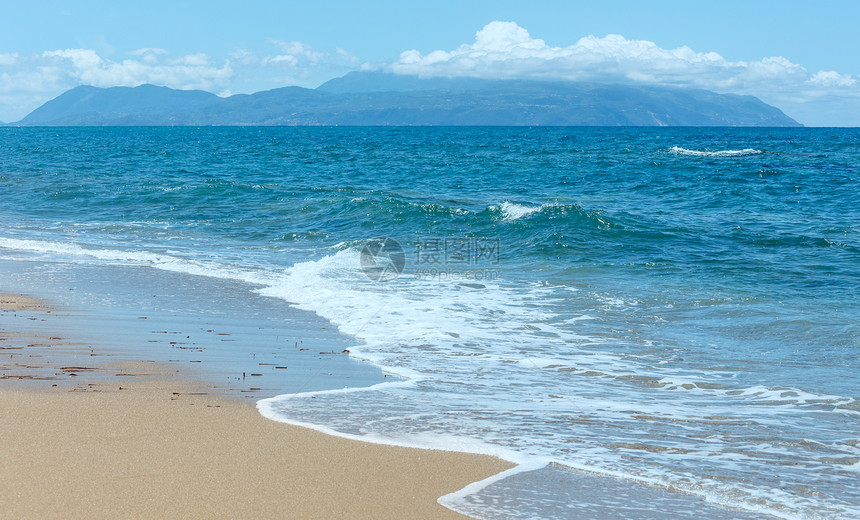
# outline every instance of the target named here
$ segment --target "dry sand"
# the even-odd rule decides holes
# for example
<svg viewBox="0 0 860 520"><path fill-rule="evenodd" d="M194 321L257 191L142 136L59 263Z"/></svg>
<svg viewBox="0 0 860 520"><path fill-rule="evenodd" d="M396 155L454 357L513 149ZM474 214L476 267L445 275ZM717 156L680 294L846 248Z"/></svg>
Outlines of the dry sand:
<svg viewBox="0 0 860 520"><path fill-rule="evenodd" d="M0 434L4 442L0 455L0 481L2 488L1 518L464 518L437 504L436 498L511 467L508 463L491 457L374 445L329 436L314 431L273 422L262 417L251 404L216 395L203 383L178 379L170 372L146 363L133 363L112 369L138 376L116 381L80 374L71 382L27 381L27 387L0 385ZM0 295L0 307L8 312L16 310L37 312L49 309L42 301L22 296Z"/></svg>

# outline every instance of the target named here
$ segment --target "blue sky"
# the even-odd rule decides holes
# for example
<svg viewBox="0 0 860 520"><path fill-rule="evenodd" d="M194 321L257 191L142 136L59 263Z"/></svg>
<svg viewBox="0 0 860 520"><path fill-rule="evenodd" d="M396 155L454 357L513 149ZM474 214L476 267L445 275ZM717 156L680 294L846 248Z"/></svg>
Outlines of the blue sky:
<svg viewBox="0 0 860 520"><path fill-rule="evenodd" d="M790 1L751 0L695 1L456 1L412 2L372 1L220 1L76 2L46 1L6 2L0 9L0 121L16 121L42 103L79 84L106 86L152 83L177 88L198 88L224 95L253 92L289 85L314 87L329 79L360 68L429 75L630 81L687 86L755 95L808 125L860 126L860 38L855 26L860 18L860 2L854 0Z"/></svg>

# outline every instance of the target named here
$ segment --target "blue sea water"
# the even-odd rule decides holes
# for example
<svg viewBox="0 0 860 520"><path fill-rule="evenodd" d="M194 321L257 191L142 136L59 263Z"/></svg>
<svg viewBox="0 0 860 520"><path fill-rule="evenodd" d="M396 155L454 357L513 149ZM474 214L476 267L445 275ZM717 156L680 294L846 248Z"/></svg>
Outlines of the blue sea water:
<svg viewBox="0 0 860 520"><path fill-rule="evenodd" d="M519 472L442 499L451 508L483 518L860 518L860 239L860 129L429 128L4 128L0 129L0 250L87 263L143 265L185 274L228 279L322 317L355 341L349 352L403 379L370 387L275 396L258 403L265 416L371 441L492 453L522 464ZM380 237L402 246L402 256L371 256ZM367 259L384 262L396 260L381 282Z"/></svg>

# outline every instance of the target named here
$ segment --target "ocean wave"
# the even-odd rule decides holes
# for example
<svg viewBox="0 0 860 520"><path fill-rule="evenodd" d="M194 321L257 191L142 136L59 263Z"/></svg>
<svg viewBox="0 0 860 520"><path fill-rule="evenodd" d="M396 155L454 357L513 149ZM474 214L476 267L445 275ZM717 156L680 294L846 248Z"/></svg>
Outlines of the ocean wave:
<svg viewBox="0 0 860 520"><path fill-rule="evenodd" d="M762 490L745 482L698 480L693 487L683 476L703 463L728 473L735 471L736 459L692 452L675 461L681 470L663 468L663 454L690 450L691 443L677 442L666 425L683 424L688 435L708 435L714 428L714 417L739 417L759 431L782 419L774 406L738 407L745 402L778 405L783 413L799 409L820 413L822 407L850 412L853 401L763 385L746 388L715 388L674 369L643 366L629 357L601 351L599 343L575 328L561 327L551 301L559 295L545 286L487 282L479 291L457 284L423 282L406 274L389 284L372 283L361 271L359 241L347 241L334 247L334 253L281 270L256 271L237 266L182 258L181 254L121 250L75 243L0 239L1 247L143 265L185 273L236 279L258 284L257 293L286 300L296 307L315 312L361 343L350 349L352 357L369 361L409 381L358 389L277 396L257 404L262 414L270 419L313 427L320 431L372 442L494 454L519 463L551 460L566 466L687 491L717 501L715 497L732 496L726 504L746 508L761 502L755 494ZM606 426L632 423L656 441L632 442ZM782 456L780 447L757 444L761 459L743 461L754 468L743 473L750 475L773 458ZM748 438L713 438L714 450L746 449ZM552 428L562 420L569 435L579 439L574 455ZM789 495L783 504L771 497L763 503L783 511L801 508ZM797 453L815 463L831 453ZM688 397L678 400L662 390L685 393ZM644 394L638 391L641 386L658 390ZM614 440L614 447L606 448L607 438Z"/></svg>
<svg viewBox="0 0 860 520"><path fill-rule="evenodd" d="M499 205L490 206L489 210L497 211L502 213L502 220L507 221L515 221L541 211L548 207L553 206L549 204L543 204L539 206L530 206L514 203L509 201L505 201Z"/></svg>
<svg viewBox="0 0 860 520"><path fill-rule="evenodd" d="M683 155L709 157L729 157L754 155L766 153L764 151L751 148L740 149L736 150L718 150L714 151L710 150L691 150L676 146L673 146L668 150L672 153L679 155Z"/></svg>
<svg viewBox="0 0 860 520"><path fill-rule="evenodd" d="M625 363L612 355L592 355L586 357L580 354L575 358L527 356L519 358L499 358L498 362L512 364L536 370L553 370L591 379L595 378L653 390L686 393L695 396L717 399L725 403L736 401L754 405L782 406L794 413L820 413L824 410L847 415L860 415L860 400L853 397L814 393L791 387L769 387L762 385L741 388L730 380L703 374L685 376L677 374L662 375L658 369L646 367L629 362ZM761 412L765 418L774 408L746 409L750 418ZM596 338L579 336L575 338L584 345L600 346ZM686 416L682 414L679 419Z"/></svg>
<svg viewBox="0 0 860 520"><path fill-rule="evenodd" d="M439 284L432 288L438 306L427 308L424 304L430 296L425 286L410 279L399 287L398 294L382 292L364 276L360 269L359 250L366 240L343 242L330 247L337 252L317 260L295 264L282 274L244 268L152 251L113 249L67 242L21 239L0 237L0 249L11 249L71 258L82 258L115 264L145 265L173 272L241 281L259 286L261 294L286 300L300 308L312 311L338 325L342 332L361 338L371 349L359 347L353 350L354 356L376 363L393 374L413 380L421 380L420 372L388 364L399 355L387 348L375 349L396 339L403 345L415 342L425 344L458 343L451 340L469 332L501 347L507 334L517 334L528 326L564 338L563 343L595 346L600 343L596 338L539 324L547 315L547 311L537 308L523 314L519 306L526 300L542 299L536 288L518 296L501 285L484 286L480 305L464 310L455 306L445 310L445 304L465 298L459 285ZM782 404L800 410L818 411L824 408L852 415L859 413L856 398L806 392L796 388L757 386L742 388L719 384L713 380L688 379L651 372L638 365L624 362L612 355L599 355L593 350L586 358L580 353L572 357L545 357L532 353L525 355L502 348L495 352L485 351L481 357L485 360L542 370L563 369L570 373L585 374L626 381L635 376L652 381L651 388L673 391L688 391L753 402ZM490 316L501 313L513 317L519 309L521 315L510 324L506 332L487 329ZM402 330L403 337L392 337L394 330ZM583 315L573 321L595 318ZM392 308L391 316L379 311Z"/></svg>
<svg viewBox="0 0 860 520"><path fill-rule="evenodd" d="M261 415L271 420L315 430L329 435L347 439L383 445L485 455L496 457L515 464L522 471L539 468L547 464L548 460L534 458L498 445L467 437L442 434L431 432L414 432L397 436L388 436L375 432L369 432L359 427L352 431L332 428L319 423L294 420L289 417L292 407L291 402L336 395L340 396L359 393L392 392L399 388L413 388L417 380L386 382L366 387L351 388L284 394L257 401L256 406ZM504 472L505 477L511 473Z"/></svg>
<svg viewBox="0 0 860 520"><path fill-rule="evenodd" d="M577 204L573 203L566 204L558 203L546 203L538 205L531 205L515 203L510 201L505 201L500 204L489 206L487 209L493 214L499 215L502 221L507 222L514 222L522 219L526 219L534 215L562 216L567 215L572 215L592 219L601 224L608 224L599 215L596 211L587 211Z"/></svg>
<svg viewBox="0 0 860 520"><path fill-rule="evenodd" d="M84 245L71 242L20 239L0 237L0 249L8 249L68 258L88 259L111 264L149 266L163 270L193 275L235 280L264 286L269 280L256 271L228 266L215 262L183 258L172 254L138 250L126 250Z"/></svg>

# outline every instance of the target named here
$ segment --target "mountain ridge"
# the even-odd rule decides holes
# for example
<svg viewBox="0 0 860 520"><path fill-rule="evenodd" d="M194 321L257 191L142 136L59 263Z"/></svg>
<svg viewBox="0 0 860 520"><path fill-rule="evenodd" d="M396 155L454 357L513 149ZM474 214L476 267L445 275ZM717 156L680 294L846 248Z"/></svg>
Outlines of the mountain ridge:
<svg viewBox="0 0 860 520"><path fill-rule="evenodd" d="M11 126L230 126L235 125L286 126L599 126L802 126L778 109L752 96L721 94L703 90L641 85L529 80L497 80L470 78L424 78L375 72L354 72L324 83L315 89L288 87L226 97L199 90L179 90L151 85L103 88L88 86L76 87L47 102Z"/></svg>

